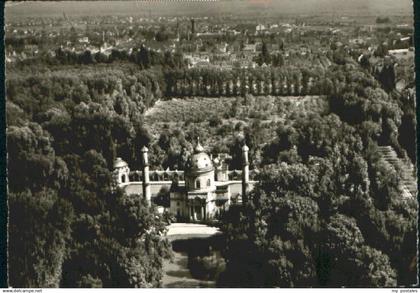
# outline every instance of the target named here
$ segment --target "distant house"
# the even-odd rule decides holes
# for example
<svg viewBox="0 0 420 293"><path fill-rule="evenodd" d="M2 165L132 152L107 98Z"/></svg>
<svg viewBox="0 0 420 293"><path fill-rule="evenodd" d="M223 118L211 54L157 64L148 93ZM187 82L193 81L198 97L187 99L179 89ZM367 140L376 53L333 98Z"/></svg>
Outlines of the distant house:
<svg viewBox="0 0 420 293"><path fill-rule="evenodd" d="M257 67L257 63L255 62L251 62L248 64L248 68L256 68Z"/></svg>
<svg viewBox="0 0 420 293"><path fill-rule="evenodd" d="M81 43L85 43L85 44L89 43L89 38L87 37L81 37L83 38L79 38L78 42Z"/></svg>
<svg viewBox="0 0 420 293"><path fill-rule="evenodd" d="M240 53L236 55L236 60L241 62L245 62L247 63L252 62L253 58L254 55L252 54L247 54L244 52L245 53Z"/></svg>
<svg viewBox="0 0 420 293"><path fill-rule="evenodd" d="M389 55L394 57L398 59L408 59L412 57L414 57L414 51L409 49L396 49L394 50L389 50L388 53Z"/></svg>
<svg viewBox="0 0 420 293"><path fill-rule="evenodd" d="M228 45L226 42L222 42L224 43L219 44L216 46L218 51L224 53L228 52L227 51Z"/></svg>
<svg viewBox="0 0 420 293"><path fill-rule="evenodd" d="M200 61L196 63L194 67L199 68L208 68L212 65L208 62L204 61Z"/></svg>
<svg viewBox="0 0 420 293"><path fill-rule="evenodd" d="M257 49L257 45L255 44L245 44L244 48L243 49L244 52L255 53L256 53Z"/></svg>
<svg viewBox="0 0 420 293"><path fill-rule="evenodd" d="M30 44L26 44L24 47L25 51L32 52L37 51L38 49L38 45Z"/></svg>
<svg viewBox="0 0 420 293"><path fill-rule="evenodd" d="M252 61L245 60L241 60L236 63L236 67L237 66L241 68L256 68L258 66L257 63L256 63Z"/></svg>
<svg viewBox="0 0 420 293"><path fill-rule="evenodd" d="M224 61L220 63L220 66L219 64L220 69L225 70L232 70L233 66L234 65L230 62L228 62Z"/></svg>
<svg viewBox="0 0 420 293"><path fill-rule="evenodd" d="M240 34L240 32L235 30L228 30L227 33L228 35L232 35L235 36Z"/></svg>
<svg viewBox="0 0 420 293"><path fill-rule="evenodd" d="M310 49L306 47L300 47L299 50L301 55L305 55L310 52Z"/></svg>
<svg viewBox="0 0 420 293"><path fill-rule="evenodd" d="M221 36L224 34L221 32L206 32L202 33L196 33L196 36L199 37L214 37Z"/></svg>
<svg viewBox="0 0 420 293"><path fill-rule="evenodd" d="M403 48L410 48L408 47L412 46L412 37L408 36L409 37L403 37L396 39L393 40L392 44L397 46L396 48L402 49Z"/></svg>
<svg viewBox="0 0 420 293"><path fill-rule="evenodd" d="M191 55L186 55L183 57L187 60L188 66L189 68L198 67L206 67L210 66L210 59L208 55L204 54L198 55L199 54L195 54Z"/></svg>
<svg viewBox="0 0 420 293"><path fill-rule="evenodd" d="M258 32L267 30L266 29L266 28L263 24L259 24L256 26L256 31Z"/></svg>
<svg viewBox="0 0 420 293"><path fill-rule="evenodd" d="M241 47L242 46L238 43L240 42L234 42L234 43L229 45L227 50L230 52L236 52L240 51Z"/></svg>
<svg viewBox="0 0 420 293"><path fill-rule="evenodd" d="M350 45L351 44L360 45L364 45L366 43L365 40L364 40L360 38L357 38L349 40Z"/></svg>

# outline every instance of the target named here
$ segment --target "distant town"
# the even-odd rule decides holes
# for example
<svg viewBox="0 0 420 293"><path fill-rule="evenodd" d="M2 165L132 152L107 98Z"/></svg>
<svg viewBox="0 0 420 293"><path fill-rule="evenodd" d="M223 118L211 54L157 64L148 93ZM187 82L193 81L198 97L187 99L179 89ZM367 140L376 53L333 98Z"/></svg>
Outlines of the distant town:
<svg viewBox="0 0 420 293"><path fill-rule="evenodd" d="M259 60L259 56L264 49L276 57L271 62L294 64L297 56L328 56L331 46L342 48L354 57L369 56L372 64L378 63L374 56L383 55L386 48L389 55L397 61L413 58L413 28L409 19L401 17L391 21L388 17L372 19L372 23L359 25L358 20L352 17L337 17L331 20L312 17L280 20L272 18L261 21L255 19L239 20L235 17L226 17L217 20L207 17L156 17L152 18L136 17L120 17L70 18L63 12L63 17L24 20L6 24L6 41L7 51L6 62L15 62L43 55L54 57L58 48L80 54L88 52L99 59L104 56L109 57L116 51L123 51L129 54L141 46L157 52L180 52L190 68L217 68L222 70L236 68L253 68L272 65L265 60ZM329 62L327 58L320 58L319 62L325 66Z"/></svg>

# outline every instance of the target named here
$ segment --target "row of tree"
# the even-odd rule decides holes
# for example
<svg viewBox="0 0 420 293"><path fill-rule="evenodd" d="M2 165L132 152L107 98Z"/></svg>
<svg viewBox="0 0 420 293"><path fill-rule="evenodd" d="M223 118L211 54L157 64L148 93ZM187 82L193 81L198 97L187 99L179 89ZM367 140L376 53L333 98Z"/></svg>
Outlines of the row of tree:
<svg viewBox="0 0 420 293"><path fill-rule="evenodd" d="M253 69L243 69L223 70L215 68L197 68L181 70L171 70L166 72L165 76L167 96L230 96L261 95L290 96L288 95L320 95L331 94L342 86L341 80L322 67L307 68L303 67L287 66L281 67L265 67Z"/></svg>

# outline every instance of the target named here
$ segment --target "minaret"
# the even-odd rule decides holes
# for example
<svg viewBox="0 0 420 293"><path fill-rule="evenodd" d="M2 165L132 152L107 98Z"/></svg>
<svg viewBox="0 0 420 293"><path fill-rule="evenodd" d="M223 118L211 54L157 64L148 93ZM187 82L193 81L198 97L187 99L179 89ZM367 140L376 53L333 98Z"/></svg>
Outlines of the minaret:
<svg viewBox="0 0 420 293"><path fill-rule="evenodd" d="M149 172L148 153L148 148L144 145L142 149L141 149L143 161L143 181L142 185L143 189L143 195L146 199L149 206L151 205L151 190L149 176Z"/></svg>
<svg viewBox="0 0 420 293"><path fill-rule="evenodd" d="M244 146L242 148L243 159L242 182L242 201L244 204L246 203L248 199L247 194L249 182L249 168L248 153L249 149L247 145L245 143Z"/></svg>

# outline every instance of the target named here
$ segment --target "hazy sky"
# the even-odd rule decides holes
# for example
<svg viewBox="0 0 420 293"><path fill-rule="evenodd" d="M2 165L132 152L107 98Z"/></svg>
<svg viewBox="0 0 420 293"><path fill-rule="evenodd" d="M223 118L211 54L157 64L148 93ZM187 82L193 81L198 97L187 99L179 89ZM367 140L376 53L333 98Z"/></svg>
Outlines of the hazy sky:
<svg viewBox="0 0 420 293"><path fill-rule="evenodd" d="M320 14L325 13L332 14L395 15L399 15L403 14L408 15L413 14L412 9L412 0L231 0L209 1L160 1L152 0L150 1L76 1L44 2L6 3L6 18L10 17L33 16L57 16L62 15L64 11L68 16L77 15L141 15L149 12L153 15L190 15L206 13L210 15L214 15L222 13L247 14L254 12L258 13L301 14Z"/></svg>

